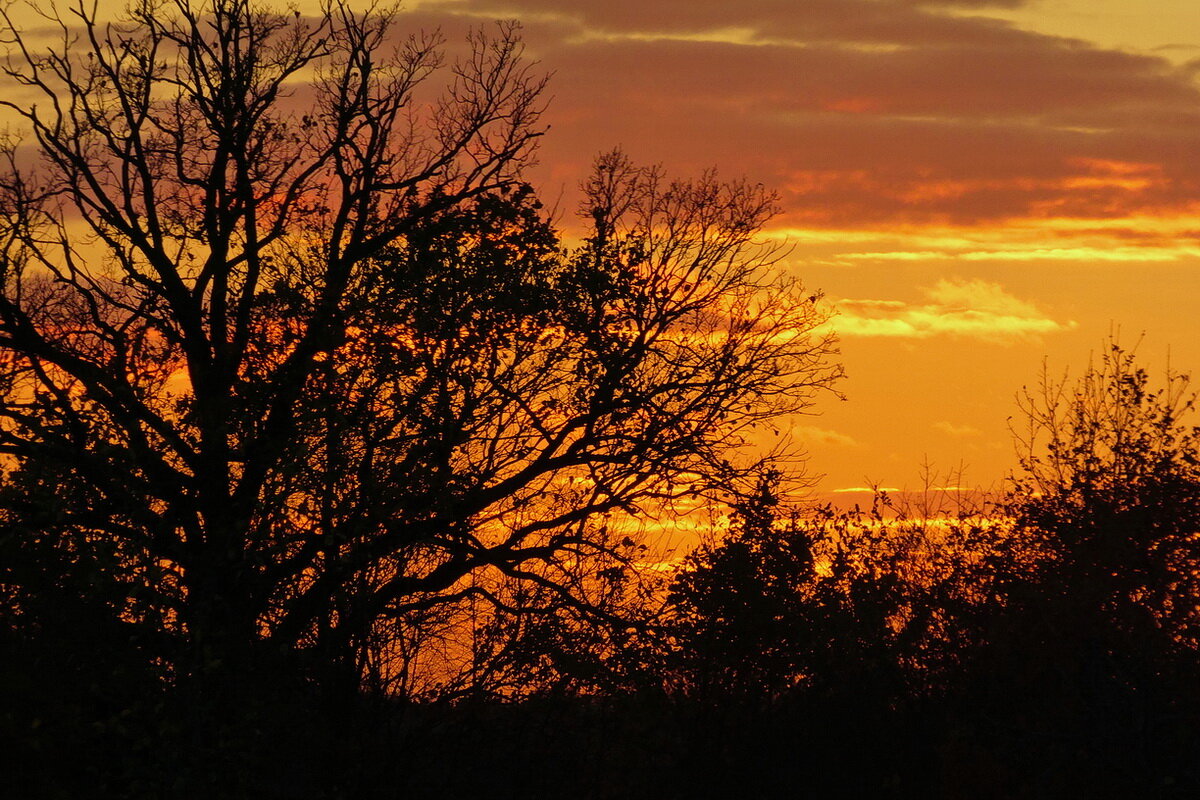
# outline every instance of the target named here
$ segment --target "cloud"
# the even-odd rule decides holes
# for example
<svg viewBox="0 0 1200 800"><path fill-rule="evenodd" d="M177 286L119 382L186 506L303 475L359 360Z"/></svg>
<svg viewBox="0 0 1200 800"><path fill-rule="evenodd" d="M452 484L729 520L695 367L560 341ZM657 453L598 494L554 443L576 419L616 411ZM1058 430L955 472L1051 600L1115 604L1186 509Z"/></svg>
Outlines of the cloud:
<svg viewBox="0 0 1200 800"><path fill-rule="evenodd" d="M799 426L794 428L792 432L797 439L806 443L814 443L829 446L858 446L859 442L850 436L833 430L810 426Z"/></svg>
<svg viewBox="0 0 1200 800"><path fill-rule="evenodd" d="M880 228L902 224L994 225L1016 219L1115 219L1182 213L1200 189L1200 89L1189 71L1158 55L1127 52L1027 30L988 13L1028 5L1017 0L657 0L446 0L421 3L410 19L428 27L441 21L453 40L462 27L503 16L523 19L530 54L554 75L541 167L534 180L571 195L595 154L623 143L636 161L666 161L673 171L687 173L718 163L725 174L744 174L780 189L784 212L778 224L791 227ZM573 196L562 197L562 208L574 207Z"/></svg>
<svg viewBox="0 0 1200 800"><path fill-rule="evenodd" d="M998 343L1006 343L1064 331L1076 327L1073 321L1063 323L1048 317L1033 304L1012 296L998 284L981 280L955 280L939 280L934 286L923 290L927 302L913 304L893 300L849 299L836 302L839 314L829 325L843 337L880 337L925 338L944 335L973 338Z"/></svg>
<svg viewBox="0 0 1200 800"><path fill-rule="evenodd" d="M1020 300L1009 294L998 284L981 280L950 280L942 279L934 286L924 291L930 300L937 306L950 312L965 312L974 311L1005 317L1035 318L1040 315L1035 306L1025 301Z"/></svg>
<svg viewBox="0 0 1200 800"><path fill-rule="evenodd" d="M1011 35L1013 27L1002 20L947 14L937 8L1000 6L1014 8L1020 2L914 2L903 0L806 0L802 3L785 0L744 0L735 4L722 0L657 0L651 4L640 0L574 0L569 5L559 0L454 0L433 5L451 12L484 17L507 16L553 20L576 25L580 32L597 37L712 39L712 34L722 34L731 41L844 42L867 43L958 43L978 45Z"/></svg>
<svg viewBox="0 0 1200 800"><path fill-rule="evenodd" d="M981 435L981 431L973 426L967 425L957 425L948 421L940 421L931 425L934 429L942 432L952 437L959 438L972 437Z"/></svg>

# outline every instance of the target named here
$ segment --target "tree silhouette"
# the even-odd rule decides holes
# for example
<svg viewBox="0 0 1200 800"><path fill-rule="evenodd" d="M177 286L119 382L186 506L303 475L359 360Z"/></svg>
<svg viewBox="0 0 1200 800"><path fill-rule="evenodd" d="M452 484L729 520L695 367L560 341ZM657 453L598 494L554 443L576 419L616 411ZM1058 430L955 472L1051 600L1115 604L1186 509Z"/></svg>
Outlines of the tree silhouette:
<svg viewBox="0 0 1200 800"><path fill-rule="evenodd" d="M1002 654L1036 663L1044 686L1071 687L1065 692L1088 704L1105 697L1114 706L1135 695L1145 699L1177 694L1197 665L1196 606L1200 558L1196 535L1200 525L1200 437L1191 422L1195 402L1185 375L1172 373L1157 387L1135 355L1113 338L1107 342L1098 359L1075 380L1043 378L1038 388L1023 394L1021 427L1017 428L1023 474L1016 479L1008 509L1021 536L1011 543L1021 550L993 553L993 565L1006 597L1006 607L984 632Z"/></svg>
<svg viewBox="0 0 1200 800"><path fill-rule="evenodd" d="M1122 794L1141 791L1147 780L1194 786L1197 651L1195 639L1200 491L1197 432L1191 423L1194 402L1186 376L1171 373L1157 386L1132 352L1112 337L1095 360L1075 379L1048 377L1020 395L1020 412L1012 423L1022 467L999 511L1008 516L1013 532L979 551L981 570L988 579L985 602L963 612L974 642L950 688L958 703L954 724L966 733L960 746L980 761L1005 764L1000 785L1054 796L1084 785Z"/></svg>
<svg viewBox="0 0 1200 800"><path fill-rule="evenodd" d="M897 563L883 565L875 560L885 556L878 540L869 543L872 528L878 530L882 519L824 509L806 512L780 507L778 473L764 473L755 494L736 503L731 528L725 536L690 553L672 584L669 604L674 651L669 676L685 694L704 698L741 697L765 703L816 691L844 692L848 686L865 697L896 694L903 631L896 618L906 602L904 580Z"/></svg>
<svg viewBox="0 0 1200 800"><path fill-rule="evenodd" d="M806 753L814 766L842 780L859 780L865 793L903 784L915 794L950 797L986 784L1005 796L1062 796L1082 789L1129 794L1154 786L1194 787L1195 722L1200 716L1195 635L1200 452L1187 378L1173 373L1157 386L1132 353L1113 341L1076 381L1046 379L1022 397L1018 440L1023 470L1007 495L978 508L891 504L881 495L871 512L791 511L781 503L768 474L755 495L740 500L728 530L690 555L672 583L660 675L681 706L700 705L692 720L696 771L718 762L701 786L741 769L732 785L756 785L769 765ZM837 753L822 750L827 739L840 737L856 744Z"/></svg>
<svg viewBox="0 0 1200 800"><path fill-rule="evenodd" d="M3 180L0 449L7 457L5 544L25 564L57 564L51 583L84 574L100 609L147 641L147 658L220 709L238 703L223 693L285 671L352 688L383 650L439 607L477 600L504 605L503 585L537 585L545 602L593 611L578 565L589 558L619 569L631 560L621 521L650 511L667 519L682 505L728 492L756 467L743 448L755 427L806 407L837 378L818 297L773 274L780 250L754 239L775 208L772 195L757 186L716 180L670 181L614 152L599 159L584 193L590 236L568 251L519 177L540 134L542 80L523 59L515 26L473 34L467 55L445 66L436 35L394 36L394 14L334 3L316 19L262 10L242 0L134 5L117 23L101 24L86 4L51 20L62 39L46 50L7 20L7 78L26 101L4 100L29 126L36 154L12 141ZM11 575L17 596L38 591L27 575Z"/></svg>

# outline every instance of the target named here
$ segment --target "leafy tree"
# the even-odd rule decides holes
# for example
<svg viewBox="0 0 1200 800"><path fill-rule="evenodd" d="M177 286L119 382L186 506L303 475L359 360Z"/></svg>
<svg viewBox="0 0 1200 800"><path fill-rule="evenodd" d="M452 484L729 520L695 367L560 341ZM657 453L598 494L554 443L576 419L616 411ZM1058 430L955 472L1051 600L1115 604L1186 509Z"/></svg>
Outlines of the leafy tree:
<svg viewBox="0 0 1200 800"><path fill-rule="evenodd" d="M1074 382L1043 377L1040 387L1023 395L1023 425L1020 431L1022 477L1017 478L1009 509L1028 542L1044 554L1033 579L1015 582L1014 602L1044 606L1038 614L1048 649L1085 648L1076 657L1109 680L1144 682L1176 658L1194 661L1198 644L1196 599L1200 585L1200 430L1190 423L1196 402L1186 375L1171 373L1157 387L1134 353L1112 338L1095 362Z"/></svg>
<svg viewBox="0 0 1200 800"><path fill-rule="evenodd" d="M982 601L957 610L970 643L947 681L946 713L964 778L973 780L972 769L989 772L1002 793L1059 796L1094 786L1099 793L1137 794L1150 785L1194 786L1195 725L1200 709L1195 690L1197 659L1195 632L1200 481L1197 429L1191 424L1194 404L1186 376L1168 372L1165 382L1154 381L1131 351L1112 338L1078 378L1042 376L1039 385L1022 393L1014 423L1021 469L997 510L1009 533L980 542L976 549Z"/></svg>
<svg viewBox="0 0 1200 800"><path fill-rule="evenodd" d="M703 545L688 556L671 586L670 604L677 676L685 693L702 697L720 697L732 694L767 700L831 685L858 684L853 677L873 672L877 678L887 663L897 661L889 651L896 636L887 617L898 608L898 575L883 573L863 577L855 568L856 554L832 538L820 519L794 513L781 520L777 493L779 475L767 473L753 496L736 504L730 530L720 541ZM823 521L845 529L849 519L826 512Z"/></svg>
<svg viewBox="0 0 1200 800"><path fill-rule="evenodd" d="M3 291L0 295L0 451L7 457L5 546L39 568L54 562L54 585L82 574L108 617L147 635L152 660L223 708L230 685L252 685L255 672L298 671L354 687L387 642L402 640L440 607L477 600L502 604L505 581L538 586L544 602L587 612L592 604L574 577L582 560L618 567L630 561L617 532L625 519L652 512L668 519L681 505L728 492L756 467L743 450L756 427L808 407L837 377L818 297L773 273L780 251L754 238L774 210L773 197L758 186L716 180L672 181L615 153L600 158L584 193L590 236L568 252L519 178L539 135L543 82L523 60L515 26L473 34L467 54L445 67L437 36L394 37L394 14L335 3L315 19L260 9L244 0L135 4L123 19L103 25L85 3L52 20L61 40L47 49L7 19L9 85L41 102L1 101L29 126L36 153L11 142L0 192ZM5 577L26 598L40 591L21 574Z"/></svg>

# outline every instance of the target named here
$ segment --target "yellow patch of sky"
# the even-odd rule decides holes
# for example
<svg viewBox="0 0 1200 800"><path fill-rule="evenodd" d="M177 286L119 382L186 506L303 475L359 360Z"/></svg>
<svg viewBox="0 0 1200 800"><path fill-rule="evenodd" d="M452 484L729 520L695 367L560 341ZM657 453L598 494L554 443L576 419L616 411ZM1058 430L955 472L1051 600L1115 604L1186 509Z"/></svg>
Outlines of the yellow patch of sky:
<svg viewBox="0 0 1200 800"><path fill-rule="evenodd" d="M756 27L731 26L700 31L682 32L656 31L605 31L585 30L577 36L566 39L569 44L592 41L611 42L633 41L640 42L684 42L718 44L729 44L747 47L787 47L801 49L811 47L811 43L794 39L774 37ZM869 53L889 53L910 49L909 45L873 42L847 42L822 42L823 48ZM859 113L875 110L879 104L876 98L848 98L828 103L826 110ZM542 18L557 20L570 19L566 15L546 15Z"/></svg>
<svg viewBox="0 0 1200 800"><path fill-rule="evenodd" d="M587 30L569 40L573 42L582 41L629 41L648 42L671 41L706 43L733 44L744 46L761 45L765 43L757 37L755 28L747 27L728 27L694 32L612 32Z"/></svg>
<svg viewBox="0 0 1200 800"><path fill-rule="evenodd" d="M1127 246L1115 248L1075 247L1043 248L1012 245L1009 249L978 251L889 251L845 253L842 258L853 260L892 261L925 261L937 259L953 259L969 261L1112 261L1133 262L1156 261L1174 261L1184 256L1200 256L1200 247L1183 245L1167 247L1153 247Z"/></svg>
<svg viewBox="0 0 1200 800"><path fill-rule="evenodd" d="M1038 337L1076 327L1075 321L1060 322L1045 317L1006 314L974 309L954 309L935 304L903 308L893 313L882 315L863 314L852 301L846 301L841 307L843 311L828 325L842 337L857 337L926 339L937 336L957 336L992 342L1001 342Z"/></svg>
<svg viewBox="0 0 1200 800"><path fill-rule="evenodd" d="M634 41L639 42L682 42L732 44L742 46L808 47L809 43L790 38L775 37L760 27L752 26L725 26L695 31L639 31L633 30L611 31L583 29L577 35L564 38L565 43ZM469 7L460 0L411 0L404 5L406 9L436 10L489 20L506 15L530 22L570 22L578 19L569 10L569 4L564 4L566 11L540 12L514 8L510 11L478 11ZM824 46L866 52L892 52L908 49L907 45L879 42L858 42L848 41L835 43L824 42Z"/></svg>
<svg viewBox="0 0 1200 800"><path fill-rule="evenodd" d="M923 225L891 224L881 228L850 229L786 226L774 227L765 232L765 239L808 247L830 248L842 260L915 261L950 258L971 261L1005 261L1020 260L1043 261L1161 262L1200 257L1200 246L1196 242L1196 232L1200 225L1200 207L1193 213L1180 213L1167 216L1135 215L1104 219L1060 217L1011 219L987 225ZM1129 238L1132 231L1139 238Z"/></svg>
<svg viewBox="0 0 1200 800"><path fill-rule="evenodd" d="M987 8L982 15L1008 20L1020 27L1052 35L1085 40L1102 46L1157 55L1181 63L1200 56L1200 4L1194 0L1154 0L1139 2L1127 0L1032 0L1015 9Z"/></svg>

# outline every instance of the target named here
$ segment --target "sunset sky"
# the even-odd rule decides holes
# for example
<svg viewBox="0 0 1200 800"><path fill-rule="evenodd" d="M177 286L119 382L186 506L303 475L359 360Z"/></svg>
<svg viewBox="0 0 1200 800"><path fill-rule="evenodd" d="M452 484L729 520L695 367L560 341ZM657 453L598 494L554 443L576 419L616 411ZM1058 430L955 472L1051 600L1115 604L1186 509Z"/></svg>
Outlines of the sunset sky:
<svg viewBox="0 0 1200 800"><path fill-rule="evenodd" d="M402 17L403 28L442 28L450 42L461 41L466 29L500 18L522 20L529 54L553 75L539 166L530 176L564 225L572 224L578 185L596 154L620 145L638 163L662 163L670 173L686 177L714 165L725 178L747 177L779 190L782 210L767 233L793 248L785 267L836 304L847 401L827 400L794 430L826 494L870 485L912 487L924 459L943 471L965 464L967 484L997 486L1015 461L1007 423L1022 385L1036 381L1044 357L1055 371L1081 368L1113 327L1131 345L1145 332L1139 351L1151 366L1200 371L1200 106L1200 3L1190 0L424 0L407 2ZM302 0L301 11L316 9L316 0Z"/></svg>
<svg viewBox="0 0 1200 800"><path fill-rule="evenodd" d="M796 430L827 493L866 485L911 486L925 457L941 470L965 464L969 484L996 484L1015 458L1006 423L1022 385L1036 380L1044 357L1054 370L1082 367L1113 326L1129 344L1146 332L1139 350L1151 365L1200 370L1200 241L1200 5L1192 0L740 0L428 0L408 9L413 25L442 25L452 39L464 24L498 18L522 19L530 53L554 74L537 184L568 220L575 203L574 189L595 154L619 144L638 162L658 162L681 176L715 165L725 177L748 177L779 189L783 211L768 232L795 245L787 267L837 303L847 402L828 401Z"/></svg>

